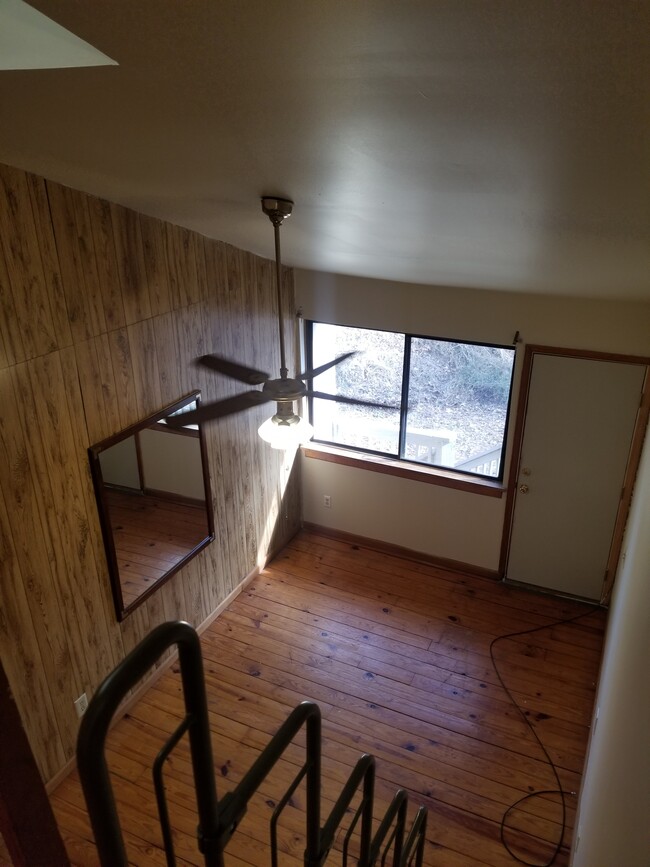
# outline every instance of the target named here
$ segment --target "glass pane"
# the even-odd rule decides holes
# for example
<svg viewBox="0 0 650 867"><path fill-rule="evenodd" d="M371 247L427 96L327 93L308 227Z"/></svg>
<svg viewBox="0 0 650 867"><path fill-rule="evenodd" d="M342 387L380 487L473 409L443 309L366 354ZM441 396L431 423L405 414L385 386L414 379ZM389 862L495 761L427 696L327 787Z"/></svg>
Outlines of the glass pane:
<svg viewBox="0 0 650 867"><path fill-rule="evenodd" d="M411 460L488 476L501 477L500 464L514 358L514 349L418 338L412 338L405 453L401 457Z"/></svg>
<svg viewBox="0 0 650 867"><path fill-rule="evenodd" d="M397 456L399 449L399 429L404 347L405 335L388 332L318 323L313 323L312 342L314 369L346 352L353 351L357 354L315 378L311 387L317 391L392 405L397 408L391 410L347 405L328 400L313 399L313 420L315 439Z"/></svg>

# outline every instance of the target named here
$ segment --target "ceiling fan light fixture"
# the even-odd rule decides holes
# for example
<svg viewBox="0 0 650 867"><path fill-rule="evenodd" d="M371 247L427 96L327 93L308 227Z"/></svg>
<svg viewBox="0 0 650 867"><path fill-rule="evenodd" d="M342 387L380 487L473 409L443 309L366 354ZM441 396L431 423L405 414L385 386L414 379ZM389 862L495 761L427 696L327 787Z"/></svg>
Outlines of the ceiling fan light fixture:
<svg viewBox="0 0 650 867"><path fill-rule="evenodd" d="M308 421L292 412L291 415L276 414L262 423L258 430L259 436L273 448L281 450L296 448L310 440L314 434L314 429Z"/></svg>

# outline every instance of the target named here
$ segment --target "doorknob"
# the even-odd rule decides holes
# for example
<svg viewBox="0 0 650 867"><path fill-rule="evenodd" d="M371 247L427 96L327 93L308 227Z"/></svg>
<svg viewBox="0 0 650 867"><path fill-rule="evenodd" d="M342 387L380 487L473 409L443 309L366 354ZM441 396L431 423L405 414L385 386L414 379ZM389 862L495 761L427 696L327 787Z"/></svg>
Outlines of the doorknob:
<svg viewBox="0 0 650 867"><path fill-rule="evenodd" d="M522 484L519 488L520 493L525 494L529 493L529 486L526 484Z"/></svg>

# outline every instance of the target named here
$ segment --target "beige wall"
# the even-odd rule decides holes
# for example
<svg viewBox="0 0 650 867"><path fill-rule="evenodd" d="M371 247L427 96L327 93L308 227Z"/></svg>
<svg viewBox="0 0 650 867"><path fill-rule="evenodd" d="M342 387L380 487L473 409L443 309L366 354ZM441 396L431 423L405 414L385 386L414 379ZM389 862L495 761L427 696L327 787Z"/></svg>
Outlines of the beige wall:
<svg viewBox="0 0 650 867"><path fill-rule="evenodd" d="M307 522L396 545L424 554L492 570L498 566L505 497L497 499L341 465L302 456L303 519ZM323 495L331 496L331 507L325 508L323 504Z"/></svg>
<svg viewBox="0 0 650 867"><path fill-rule="evenodd" d="M500 292L402 284L297 270L295 274L296 301L306 319L470 340L510 344L517 330L526 343L650 356L650 303L593 301ZM505 501L413 481L303 458L303 517L305 521L403 546L419 552L493 570L498 567ZM518 388L523 351L518 352L515 379L515 396ZM332 495L332 508L323 508L323 493Z"/></svg>
<svg viewBox="0 0 650 867"><path fill-rule="evenodd" d="M297 270L295 274L296 301L306 319L408 332L432 336L508 344L512 343L515 332L519 331L524 342L611 352L649 355L650 351L650 303L584 300L521 293L424 286Z"/></svg>
<svg viewBox="0 0 650 867"><path fill-rule="evenodd" d="M151 490L175 494L195 500L205 500L205 495L201 456L200 442L197 437L179 435L165 430L147 428L140 433L141 455L145 487Z"/></svg>
<svg viewBox="0 0 650 867"><path fill-rule="evenodd" d="M84 691L90 697L101 680L150 629L164 620L184 619L199 626L268 553L293 534L299 523L299 485L290 465L256 436L256 428L269 414L262 408L205 427L217 538L121 624L115 617L86 449L199 387L205 401L233 394L241 386L191 366L192 358L207 352L225 353L260 369L274 369L278 360L277 303L272 262L11 168L0 166L0 654L38 763L46 781L56 774L74 754L78 722L72 701ZM293 310L293 288L287 271L285 310ZM294 319L287 317L288 336Z"/></svg>
<svg viewBox="0 0 650 867"><path fill-rule="evenodd" d="M650 815L650 683L648 668L650 661L650 439L646 441L624 543L625 558L620 566L611 606L596 706L576 825L577 830L572 867L647 867L650 850L648 819Z"/></svg>

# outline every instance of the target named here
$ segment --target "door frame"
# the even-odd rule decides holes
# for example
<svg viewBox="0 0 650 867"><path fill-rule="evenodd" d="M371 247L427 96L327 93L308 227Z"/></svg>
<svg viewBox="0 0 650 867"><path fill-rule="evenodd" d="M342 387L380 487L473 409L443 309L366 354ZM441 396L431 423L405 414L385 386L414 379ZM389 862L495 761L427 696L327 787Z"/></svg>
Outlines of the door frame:
<svg viewBox="0 0 650 867"><path fill-rule="evenodd" d="M505 580L511 540L517 487L534 359L536 355L548 355L642 365L646 367L640 402L635 422L613 533L600 603L605 605L609 602L620 557L624 533L643 444L650 414L650 357L620 354L531 344L526 346L522 368L509 469L499 566L499 575Z"/></svg>
<svg viewBox="0 0 650 867"><path fill-rule="evenodd" d="M17 867L29 867L38 864L47 864L53 867L70 867L70 862L44 785L28 740L2 662L0 658L0 718L4 722L0 727L0 831L12 863Z"/></svg>

